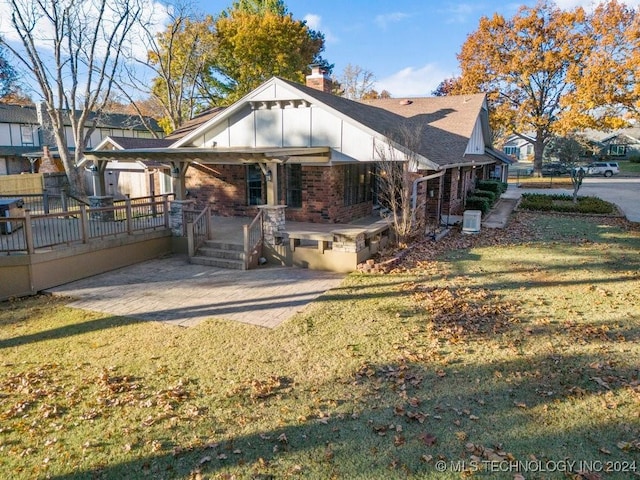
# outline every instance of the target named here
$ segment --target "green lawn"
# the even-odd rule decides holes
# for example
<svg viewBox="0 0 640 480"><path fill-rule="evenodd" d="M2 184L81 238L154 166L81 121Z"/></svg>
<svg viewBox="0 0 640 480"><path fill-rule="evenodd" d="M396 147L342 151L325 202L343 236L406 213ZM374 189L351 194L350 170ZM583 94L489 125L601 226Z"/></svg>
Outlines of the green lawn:
<svg viewBox="0 0 640 480"><path fill-rule="evenodd" d="M347 479L516 478L515 461L530 468L520 473L527 479L567 478L562 468L577 474L580 467L602 476L576 476L568 478L637 478L630 470L640 471L640 312L640 233L623 220L518 212L506 231L486 230L475 236L454 232L437 244L419 243L394 271L384 275L351 274L345 282L273 331L216 319L188 329L67 308L65 299L44 296L0 303L0 478L278 479L282 478ZM627 471L596 472L603 467Z"/></svg>
<svg viewBox="0 0 640 480"><path fill-rule="evenodd" d="M617 163L619 163L620 171L623 175L624 174L640 175L640 163L627 161L621 161Z"/></svg>

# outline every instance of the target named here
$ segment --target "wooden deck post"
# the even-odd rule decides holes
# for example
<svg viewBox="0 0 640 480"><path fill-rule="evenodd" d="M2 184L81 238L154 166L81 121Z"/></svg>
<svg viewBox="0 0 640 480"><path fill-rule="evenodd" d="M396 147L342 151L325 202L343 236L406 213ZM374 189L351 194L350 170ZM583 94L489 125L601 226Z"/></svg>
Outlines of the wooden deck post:
<svg viewBox="0 0 640 480"><path fill-rule="evenodd" d="M88 243L88 236L89 231L88 224L88 218L86 205L82 204L80 206L80 215L81 229L82 243Z"/></svg>
<svg viewBox="0 0 640 480"><path fill-rule="evenodd" d="M27 249L28 254L32 254L35 252L34 243L33 233L31 221L31 215L29 209L25 209L24 214L25 218L25 222L24 226L25 230L25 238Z"/></svg>

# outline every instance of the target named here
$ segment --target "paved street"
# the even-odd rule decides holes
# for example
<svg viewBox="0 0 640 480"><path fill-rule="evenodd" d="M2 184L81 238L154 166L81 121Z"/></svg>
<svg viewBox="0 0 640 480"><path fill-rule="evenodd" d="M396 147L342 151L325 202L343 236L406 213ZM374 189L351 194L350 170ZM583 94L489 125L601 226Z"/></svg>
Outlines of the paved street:
<svg viewBox="0 0 640 480"><path fill-rule="evenodd" d="M229 270L190 264L184 255L173 255L166 258L152 260L67 284L48 290L54 294L70 296L76 299L68 306L115 315L165 322L182 326L191 326L209 318L227 319L264 327L275 327L327 291L340 285L346 275L305 269L270 266L249 271Z"/></svg>

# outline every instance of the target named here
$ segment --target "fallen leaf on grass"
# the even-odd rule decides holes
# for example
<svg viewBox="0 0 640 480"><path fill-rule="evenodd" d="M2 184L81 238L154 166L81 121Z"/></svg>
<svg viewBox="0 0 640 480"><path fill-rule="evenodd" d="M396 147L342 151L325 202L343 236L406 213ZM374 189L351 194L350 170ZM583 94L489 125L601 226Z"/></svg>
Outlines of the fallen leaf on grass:
<svg viewBox="0 0 640 480"><path fill-rule="evenodd" d="M436 437L429 433L422 433L418 438L427 446L431 446L435 445L437 441Z"/></svg>

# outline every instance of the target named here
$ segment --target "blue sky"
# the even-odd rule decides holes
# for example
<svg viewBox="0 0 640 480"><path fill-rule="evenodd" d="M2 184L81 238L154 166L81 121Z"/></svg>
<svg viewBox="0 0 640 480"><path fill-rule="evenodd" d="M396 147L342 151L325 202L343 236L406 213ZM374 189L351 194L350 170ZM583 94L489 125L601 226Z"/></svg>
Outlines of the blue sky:
<svg viewBox="0 0 640 480"><path fill-rule="evenodd" d="M369 0L284 0L290 11L296 19L306 19L309 25L325 34L326 46L324 57L331 63L335 63L334 74L339 78L347 64L357 65L375 74L377 91L385 89L394 97L415 96L429 96L442 80L458 73L457 55L468 34L476 30L481 16L492 16L496 11L508 18L513 16L521 5L535 6L535 0L518 2L498 2L490 0L397 0L393 1ZM232 1L202 0L201 7L207 13L217 13L230 5ZM562 8L570 8L580 5L587 8L593 5L594 0L557 0L556 4ZM640 0L625 0L628 5L639 6Z"/></svg>
<svg viewBox="0 0 640 480"><path fill-rule="evenodd" d="M493 0L284 0L295 19L305 19L311 27L325 34L326 48L323 57L335 65L333 74L339 78L348 64L359 66L375 74L377 91L387 90L396 98L414 96L429 96L442 80L459 74L456 56L468 35L477 29L481 16L491 16L496 12L511 18L522 4L533 6L537 0L508 1L499 3ZM232 5L233 0L196 0L200 13L216 15ZM143 0L146 8L156 16L158 30L162 30L166 12L165 0ZM7 0L0 0L0 33L10 40L15 39L8 26L11 10ZM572 8L579 5L589 9L599 0L555 0L560 8ZM136 54L142 59L147 55L141 43ZM623 0L627 5L639 7L640 0Z"/></svg>

